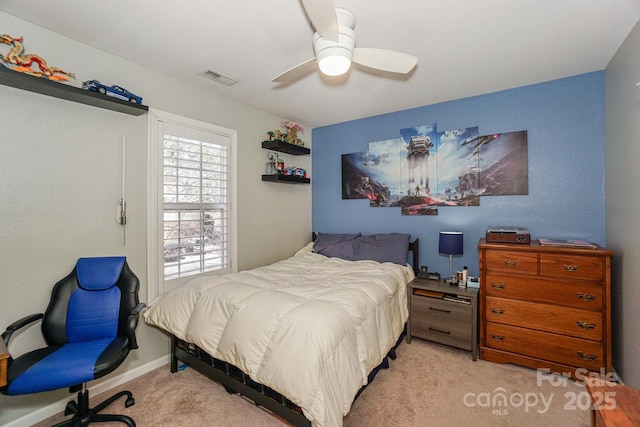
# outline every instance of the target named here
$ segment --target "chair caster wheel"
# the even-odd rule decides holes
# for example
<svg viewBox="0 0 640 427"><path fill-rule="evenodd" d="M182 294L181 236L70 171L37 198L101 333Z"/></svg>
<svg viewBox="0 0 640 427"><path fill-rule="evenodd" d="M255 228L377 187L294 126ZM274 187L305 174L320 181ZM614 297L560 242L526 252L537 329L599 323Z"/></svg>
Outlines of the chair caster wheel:
<svg viewBox="0 0 640 427"><path fill-rule="evenodd" d="M125 401L125 407L128 408L134 405L135 404L135 400L132 396Z"/></svg>
<svg viewBox="0 0 640 427"><path fill-rule="evenodd" d="M228 394L237 394L237 392L231 388L227 386L224 386L224 387Z"/></svg>

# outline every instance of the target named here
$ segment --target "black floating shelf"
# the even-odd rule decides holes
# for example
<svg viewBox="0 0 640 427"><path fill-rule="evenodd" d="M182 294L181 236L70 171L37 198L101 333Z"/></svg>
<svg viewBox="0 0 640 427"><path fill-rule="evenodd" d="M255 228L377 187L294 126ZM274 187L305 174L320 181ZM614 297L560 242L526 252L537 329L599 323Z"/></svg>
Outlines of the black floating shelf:
<svg viewBox="0 0 640 427"><path fill-rule="evenodd" d="M91 91L75 87L62 83L14 71L4 66L0 65L0 84L45 95L114 111L131 115L138 116L148 112L148 106L125 101L110 97Z"/></svg>
<svg viewBox="0 0 640 427"><path fill-rule="evenodd" d="M287 143L281 140L274 140L270 141L262 141L262 148L282 152L293 155L310 155L310 149L305 147Z"/></svg>
<svg viewBox="0 0 640 427"><path fill-rule="evenodd" d="M310 178L305 178L297 176L291 175L275 174L270 175L262 175L262 181L269 182L273 182L295 184L310 184Z"/></svg>

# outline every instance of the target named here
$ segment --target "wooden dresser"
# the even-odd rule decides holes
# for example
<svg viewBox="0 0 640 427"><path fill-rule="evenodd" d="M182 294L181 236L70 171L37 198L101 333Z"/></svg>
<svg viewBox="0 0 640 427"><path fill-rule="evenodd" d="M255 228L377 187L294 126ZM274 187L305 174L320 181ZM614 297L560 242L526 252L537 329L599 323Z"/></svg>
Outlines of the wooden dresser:
<svg viewBox="0 0 640 427"><path fill-rule="evenodd" d="M479 251L481 283L479 308L480 316L480 359L501 363L512 363L573 376L585 374L584 370L611 373L611 295L610 262L613 252L602 248L592 249L540 246L537 242L529 244L493 244L481 239L478 247Z"/></svg>

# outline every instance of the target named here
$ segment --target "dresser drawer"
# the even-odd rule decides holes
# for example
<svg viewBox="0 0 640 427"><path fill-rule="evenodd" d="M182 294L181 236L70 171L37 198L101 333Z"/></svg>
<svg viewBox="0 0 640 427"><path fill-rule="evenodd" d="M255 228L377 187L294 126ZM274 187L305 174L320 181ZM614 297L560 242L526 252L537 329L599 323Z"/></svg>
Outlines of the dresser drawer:
<svg viewBox="0 0 640 427"><path fill-rule="evenodd" d="M472 350L472 332L470 323L442 319L438 317L418 316L412 315L412 335L424 339L437 342L466 350Z"/></svg>
<svg viewBox="0 0 640 427"><path fill-rule="evenodd" d="M520 277L516 277L498 274L488 273L486 277L487 283L485 290L487 296L491 296L549 303L600 311L604 304L602 285L589 282L573 281L559 279L553 280L548 279L530 278L524 279Z"/></svg>
<svg viewBox="0 0 640 427"><path fill-rule="evenodd" d="M595 311L575 309L555 305L491 297L487 297L485 317L487 321L523 327L531 329L561 334L596 341L602 341L603 328L602 313Z"/></svg>
<svg viewBox="0 0 640 427"><path fill-rule="evenodd" d="M540 255L540 274L543 276L558 277L599 281L603 280L604 276L604 263L602 257L598 257L583 255L542 254Z"/></svg>
<svg viewBox="0 0 640 427"><path fill-rule="evenodd" d="M485 267L487 271L500 271L510 273L537 275L538 269L538 259L536 253L499 250L486 251L486 262Z"/></svg>
<svg viewBox="0 0 640 427"><path fill-rule="evenodd" d="M604 350L602 344L597 342L516 327L488 322L486 326L486 345L491 348L505 351L577 367L583 367L596 372L602 367L607 367L604 358Z"/></svg>
<svg viewBox="0 0 640 427"><path fill-rule="evenodd" d="M435 319L444 319L448 321L457 321L471 323L472 308L470 304L456 303L434 298L422 297L414 294L411 298L411 314L412 318L418 318L427 317Z"/></svg>

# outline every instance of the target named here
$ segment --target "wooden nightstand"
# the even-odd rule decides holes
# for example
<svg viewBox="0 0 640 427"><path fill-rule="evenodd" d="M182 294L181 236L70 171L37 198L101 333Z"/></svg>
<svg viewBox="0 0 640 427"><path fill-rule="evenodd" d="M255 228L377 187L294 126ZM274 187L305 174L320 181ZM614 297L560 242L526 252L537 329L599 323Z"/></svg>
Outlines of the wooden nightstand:
<svg viewBox="0 0 640 427"><path fill-rule="evenodd" d="M477 361L478 351L478 318L477 305L479 289L454 286L451 286L440 281L415 278L408 286L409 321L407 327L407 343L411 343L411 338L416 337L471 351L473 360Z"/></svg>

